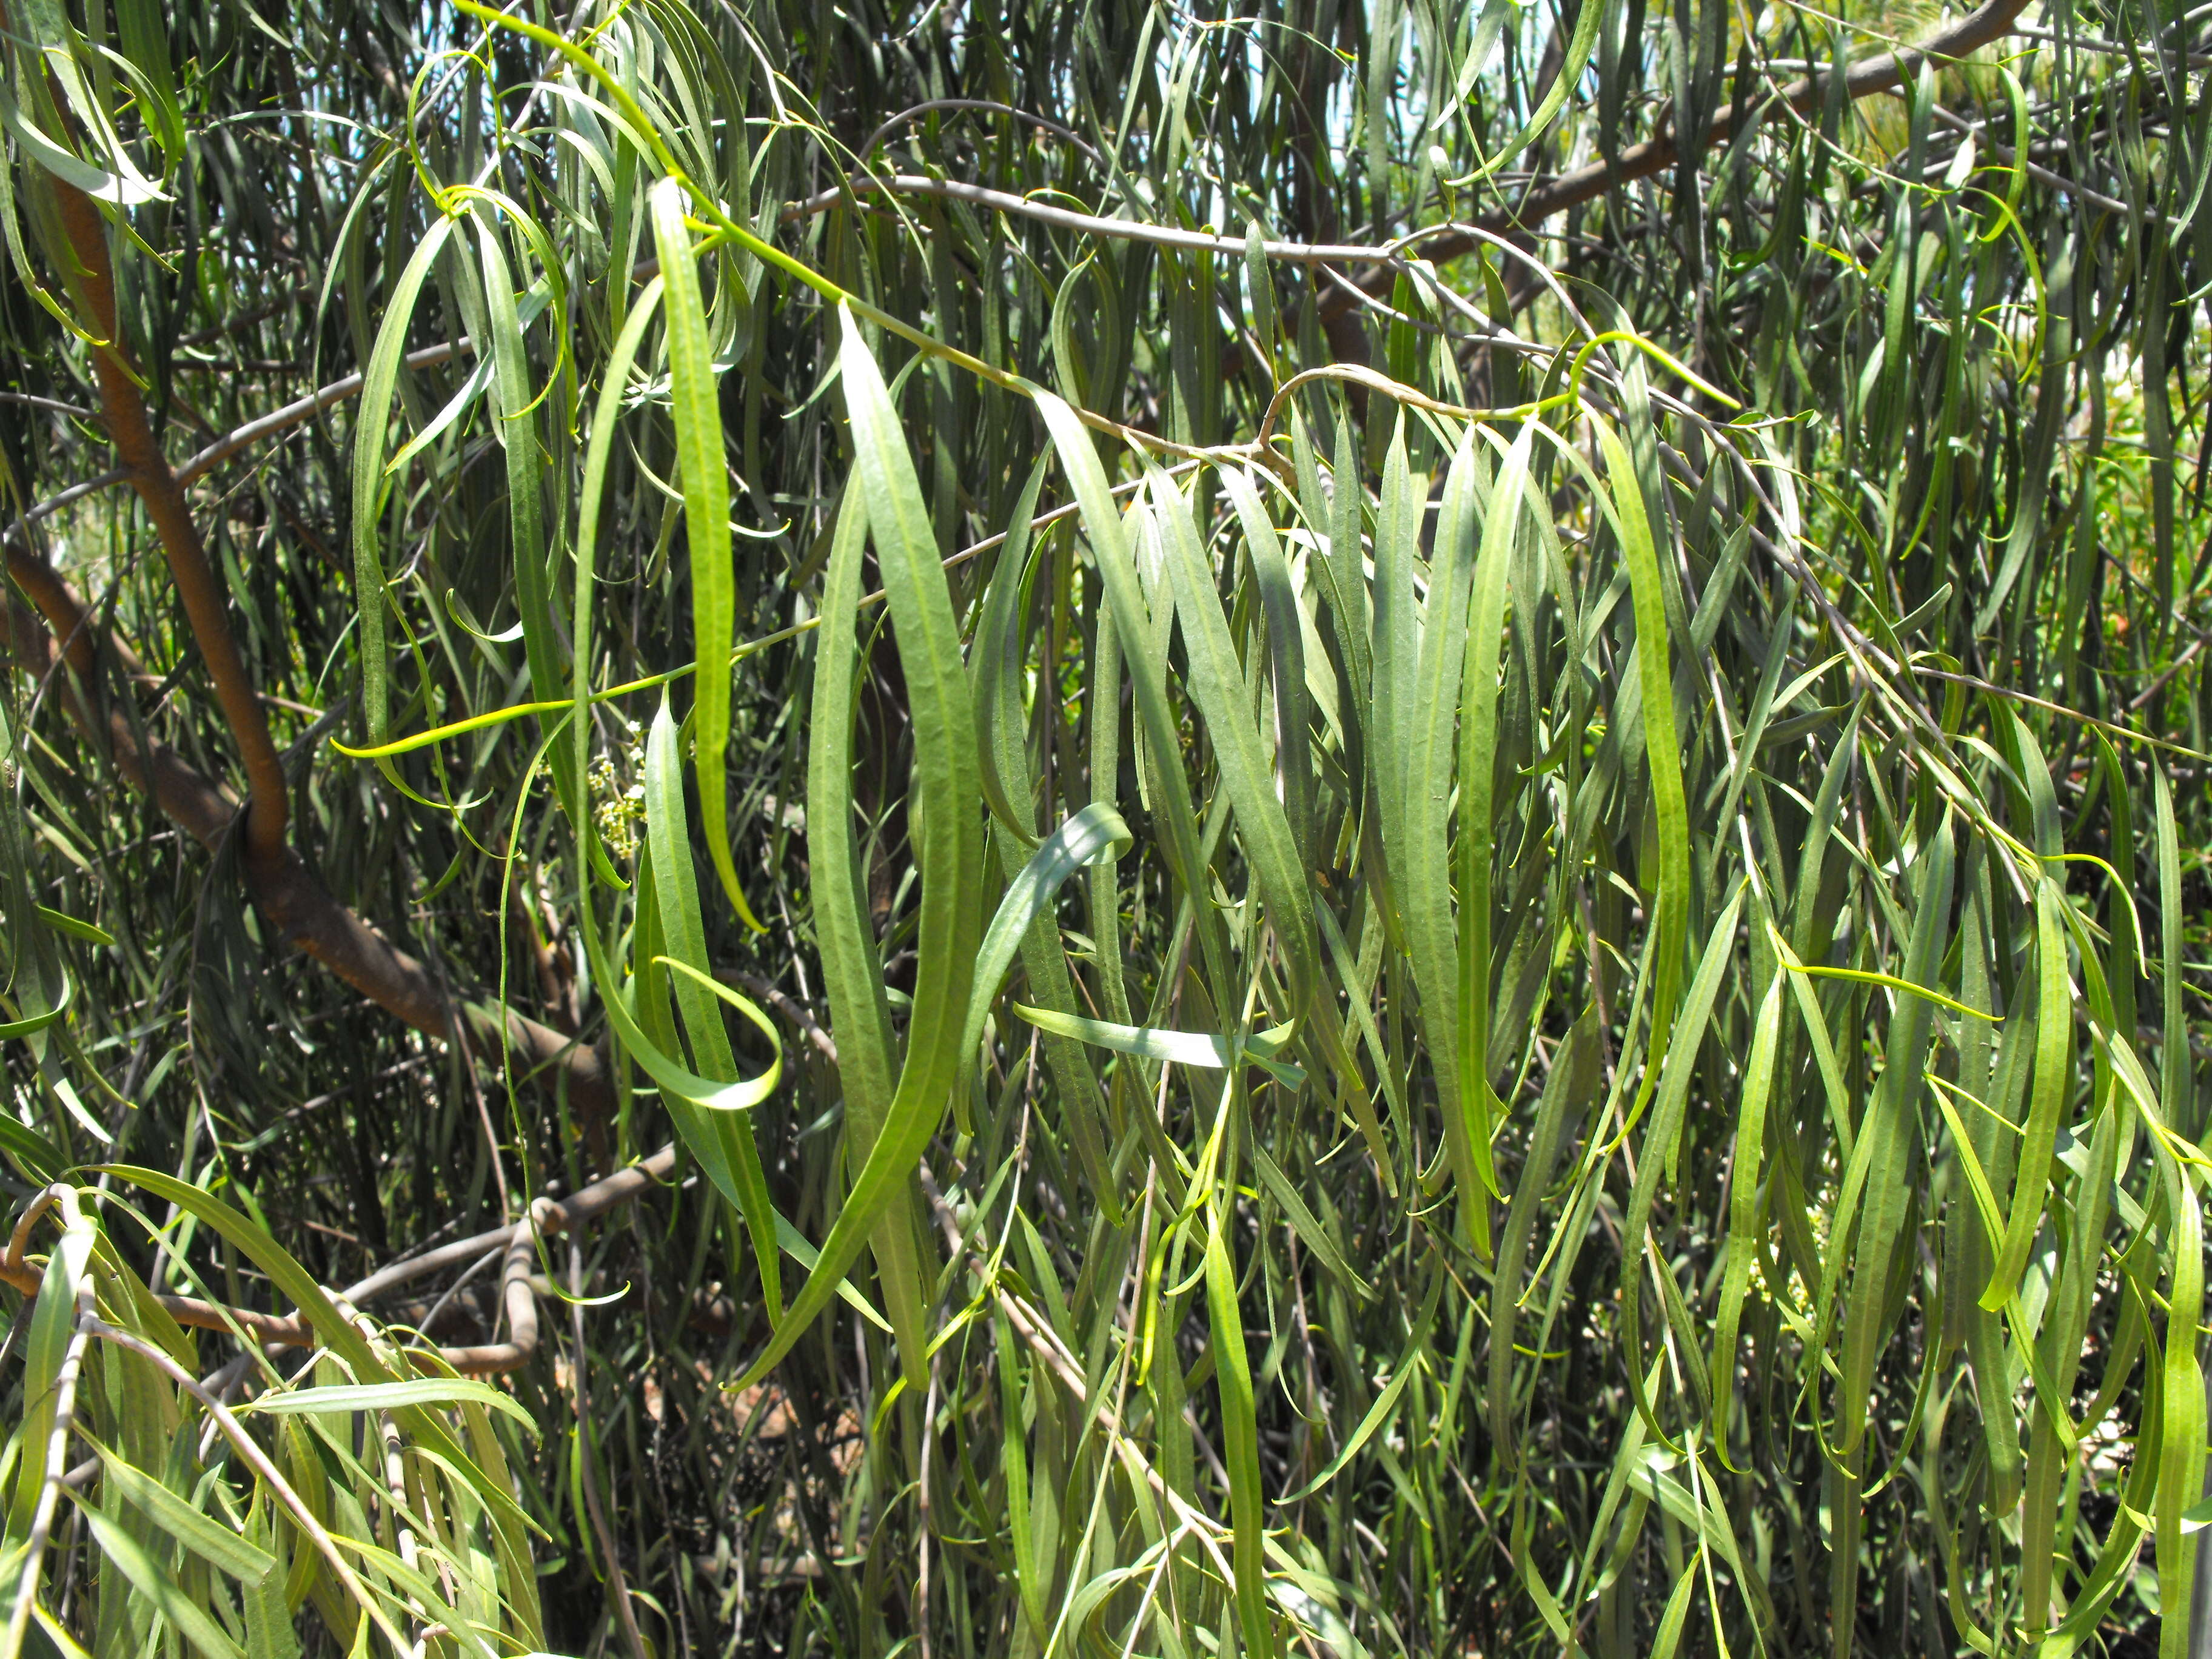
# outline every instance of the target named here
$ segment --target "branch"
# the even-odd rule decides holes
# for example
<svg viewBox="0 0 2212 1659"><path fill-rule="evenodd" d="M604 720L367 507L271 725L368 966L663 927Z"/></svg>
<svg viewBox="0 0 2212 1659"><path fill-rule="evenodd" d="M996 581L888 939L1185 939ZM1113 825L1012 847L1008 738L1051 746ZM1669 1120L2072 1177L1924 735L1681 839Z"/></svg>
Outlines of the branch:
<svg viewBox="0 0 2212 1659"><path fill-rule="evenodd" d="M853 193L915 194L956 199L1073 231L1230 257L1243 255L1248 245L1242 240L1075 212L1005 191L921 175L865 176L786 206L779 217L786 224L826 211ZM1604 193L1616 185L1660 172L1680 158L1679 143L1669 132L1626 150L1615 161L1595 161L1540 186L1513 210L1484 216L1474 226L1494 234L1525 229ZM2012 32L2027 0L1991 0L1966 18L1901 53L1889 52L1854 64L1845 74L1845 92L1853 100L1898 85L1928 59L1956 59ZM1364 280L1370 292L1383 289L1410 250L1437 264L1471 252L1481 239L1468 228L1447 223L1382 245L1264 241L1264 257L1284 263L1319 265L1364 264L1380 267ZM227 434L198 451L172 475L179 485L187 484L256 442L358 393L363 380L356 372ZM137 478L127 465L88 478L28 508L12 534L92 494ZM1782 91L1781 101L1802 114L1825 95L1826 80L1808 76ZM1320 317L1324 325L1335 323L1358 303L1339 290L1322 299ZM450 359L456 346L440 343L407 355L405 366L422 368ZM1725 111L1708 127L1707 143L1723 142L1735 133L1734 112ZM634 270L635 278L650 278L659 262L647 258Z"/></svg>
<svg viewBox="0 0 2212 1659"><path fill-rule="evenodd" d="M189 485L216 466L253 445L359 393L364 378L357 371L218 437L174 470L179 486ZM25 526L41 521L87 496L131 479L130 469L118 466L74 484L26 509L9 532L11 540L21 541ZM436 344L407 354L402 362L410 369L430 367L451 359L458 349L471 349L472 342L465 336L457 343Z"/></svg>
<svg viewBox="0 0 2212 1659"><path fill-rule="evenodd" d="M810 1011L765 978L743 970L725 969L720 977L767 1005L799 1029L832 1066L839 1064L838 1050L833 1037L818 1023Z"/></svg>
<svg viewBox="0 0 2212 1659"><path fill-rule="evenodd" d="M343 1291L325 1292L341 1307L357 1305L398 1285L504 1245L501 1291L510 1331L508 1342L470 1347L440 1347L434 1352L463 1373L479 1374L517 1370L534 1354L539 1332L536 1295L531 1283L538 1239L567 1232L665 1183L674 1168L678 1149L672 1143L638 1163L583 1188L564 1201L540 1198L523 1221L449 1244L388 1267ZM297 1314L283 1316L223 1306L198 1298L158 1294L154 1297L180 1325L214 1331L242 1330L254 1340L276 1346L312 1347L319 1340L308 1322ZM39 1294L44 1273L30 1264L26 1250L33 1225L55 1201L55 1188L36 1194L18 1221L0 1261L0 1280L28 1297Z"/></svg>
<svg viewBox="0 0 2212 1659"><path fill-rule="evenodd" d="M154 437L137 380L122 356L106 223L88 196L57 177L47 179L78 268L70 276L100 342L92 355L106 425L130 482L138 493L161 542L178 592L245 768L250 792L246 829L249 864L278 865L284 860L289 805L286 780L262 707L228 623L225 593L208 560L179 480Z"/></svg>
<svg viewBox="0 0 2212 1659"><path fill-rule="evenodd" d="M179 482L186 485L258 441L308 419L322 410L360 393L364 376L358 371L222 435L195 453L176 471ZM436 344L406 354L402 362L410 369L434 366L453 358L458 349L472 349L472 342L465 336L458 343ZM43 504L26 517L41 516Z"/></svg>
<svg viewBox="0 0 2212 1659"><path fill-rule="evenodd" d="M1229 257L1243 256L1249 247L1244 240L1078 212L1006 191L924 174L863 175L786 206L779 217L784 224L818 215L860 194L929 196L963 202L1074 232ZM1474 227L1493 234L1524 230L1610 191L1614 185L1663 171L1680 156L1678 139L1670 131L1631 148L1613 161L1597 161L1554 179L1534 191L1516 207L1482 216ZM1902 52L1886 52L1850 65L1844 76L1844 92L1852 100L1894 87L1917 72L1922 62L1956 60L2009 33L2027 0L1990 0L1966 18ZM1439 264L1472 251L1482 239L1468 228L1447 223L1380 245L1264 240L1264 257L1281 263L1326 266L1362 264L1377 267L1361 283L1370 294L1386 290L1410 252ZM1779 100L1801 114L1811 109L1826 96L1827 80L1808 76L1781 91ZM1735 112L1725 110L1707 127L1706 144L1722 143L1735 134ZM1321 319L1326 324L1348 313L1357 302L1340 292L1322 301ZM1748 114L1759 119L1767 111L1754 106Z"/></svg>
<svg viewBox="0 0 2212 1659"><path fill-rule="evenodd" d="M511 1048L532 1070L565 1081L579 1115L592 1121L611 1120L614 1094L605 1062L594 1048L496 1005L455 1000L432 972L337 900L288 843L271 860L241 860L248 894L283 937L383 1009L441 1042L464 1033L479 1044ZM19 664L39 676L61 675L63 706L86 740L166 815L212 852L232 830L239 805L230 792L149 734L120 701L101 698L98 646L104 643L125 676L142 671L129 649L96 629L82 601L59 574L25 548L11 543L5 550L8 572L42 613L47 627L0 594L0 640Z"/></svg>
<svg viewBox="0 0 2212 1659"><path fill-rule="evenodd" d="M1526 230L1626 183L1661 172L1680 159L1678 137L1669 130L1620 153L1615 160L1594 161L1534 189L1514 208L1485 216L1474 222L1492 234ZM1895 87L1917 73L1923 61L1955 61L2007 34L2027 6L2027 0L1989 0L1966 17L1902 52L1885 52L1851 64L1844 73L1844 94L1853 100ZM1480 239L1456 227L1440 227L1436 232L1408 238L1425 258L1440 264L1473 251ZM1780 91L1779 102L1802 115L1827 94L1828 77L1808 76ZM1722 112L1706 129L1706 145L1723 143L1735 134L1735 117L1733 110ZM1322 318L1345 311L1353 301L1334 293L1322 301ZM1775 100L1747 108L1747 119L1760 119ZM1361 282L1372 293L1385 273L1374 272Z"/></svg>
<svg viewBox="0 0 2212 1659"><path fill-rule="evenodd" d="M919 195L957 200L1078 233L1136 241L1181 250L1243 258L1249 249L1245 240L1140 222L1080 213L1010 192L955 180L903 173L855 176L844 185L787 204L779 218L784 224L817 215L844 203L854 194ZM1268 240L1261 244L1266 258L1279 262L1304 264L1395 263L1403 258L1403 244L1322 244Z"/></svg>
<svg viewBox="0 0 2212 1659"><path fill-rule="evenodd" d="M93 354L106 423L125 465L29 510L27 523L112 483L131 482L153 520L227 721L243 753L249 789L243 872L250 896L285 938L379 1006L441 1042L465 1035L519 1053L532 1073L555 1068L587 1122L611 1117L613 1092L603 1059L590 1047L499 1006L455 1000L428 968L394 945L331 894L286 840L289 792L258 691L248 678L225 615L225 600L184 498L184 484L251 445L359 392L362 377L353 374L219 438L173 471L155 441L136 380L119 356L112 280L103 221L88 198L57 179L52 183L77 265L71 282L107 345ZM82 601L54 569L32 550L20 525L5 550L8 571L44 616L75 680L64 703L82 733L166 814L212 851L231 830L239 806L228 790L145 734L119 702L97 707L97 636ZM4 636L20 661L50 673L57 666L55 646L10 606ZM453 346L441 344L409 356L410 366L427 366L453 355ZM110 640L128 675L137 661Z"/></svg>

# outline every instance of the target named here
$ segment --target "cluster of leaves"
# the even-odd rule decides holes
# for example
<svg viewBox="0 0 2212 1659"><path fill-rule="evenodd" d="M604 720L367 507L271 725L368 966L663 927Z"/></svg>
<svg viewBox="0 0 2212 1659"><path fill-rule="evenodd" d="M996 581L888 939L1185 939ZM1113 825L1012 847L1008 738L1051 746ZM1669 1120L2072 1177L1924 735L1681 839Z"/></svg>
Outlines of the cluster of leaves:
<svg viewBox="0 0 2212 1659"><path fill-rule="evenodd" d="M24 1648L890 1654L2021 1653L2188 1648L2205 1447L2202 905L2212 569L2206 489L2212 17L2117 0L1943 15L1698 3L913 5L587 0L578 7L8 2L0 442L11 500L1 857L9 1182L33 1211L8 1254L6 1659ZM532 1204L650 1158L673 1136L676 1178L533 1264ZM328 1291L396 1256L517 1224L374 1324ZM565 1333L523 1340L532 1297L563 1302Z"/></svg>
<svg viewBox="0 0 2212 1659"><path fill-rule="evenodd" d="M410 1628L481 1652L538 1650L545 1642L526 1515L519 1503L505 1443L537 1432L530 1414L510 1394L434 1367L427 1370L339 1307L262 1229L228 1204L161 1172L122 1166L115 1172L201 1222L265 1272L280 1293L295 1298L322 1352L288 1376L270 1370L248 1407L227 1405L260 1356L251 1333L232 1327L246 1352L202 1381L205 1357L125 1260L117 1237L61 1182L38 1194L25 1218L56 1220L58 1234L17 1322L27 1385L6 1460L11 1495L0 1598L9 1651L107 1654L179 1641L209 1659L297 1659L303 1609L329 1647L416 1647ZM142 1237L160 1237L153 1222L125 1205L109 1209ZM27 1226L19 1228L9 1266L17 1267Z"/></svg>

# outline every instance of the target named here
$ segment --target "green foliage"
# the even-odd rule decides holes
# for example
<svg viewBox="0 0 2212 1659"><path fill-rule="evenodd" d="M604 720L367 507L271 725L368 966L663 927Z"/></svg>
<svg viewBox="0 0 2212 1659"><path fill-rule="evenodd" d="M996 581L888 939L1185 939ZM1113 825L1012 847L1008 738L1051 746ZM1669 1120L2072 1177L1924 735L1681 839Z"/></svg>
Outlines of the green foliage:
<svg viewBox="0 0 2212 1659"><path fill-rule="evenodd" d="M23 1309L21 1411L5 1451L13 1487L0 1597L9 1650L118 1652L179 1638L210 1659L282 1659L301 1652L298 1621L307 1615L330 1644L410 1645L404 1628L440 1631L457 1650L489 1655L543 1647L544 1630L526 1517L514 1501L509 1462L539 1431L509 1395L417 1364L403 1349L357 1329L265 1230L218 1199L154 1171L117 1168L210 1228L282 1287L297 1293L319 1352L288 1375L268 1364L253 1344L204 1382L200 1345L167 1313L72 1187L50 1187L30 1206L62 1224L37 1291ZM54 1571L53 1556L82 1552L82 1576ZM155 1231L141 1214L116 1212L143 1237ZM249 1405L233 1404L250 1377L261 1387Z"/></svg>
<svg viewBox="0 0 2212 1659"><path fill-rule="evenodd" d="M2206 515L2208 19L2109 0L2036 15L1636 3L842 8L792 0L586 0L578 8L9 5L0 445L10 501L0 863L8 1185L35 1212L6 1258L4 1650L933 1655L2076 1654L2188 1645L2205 1485L2203 993L2212 522ZM292 793L289 864L229 824L271 744ZM599 1188L674 1138L673 1181ZM411 1303L373 1269L434 1248ZM1930 33L1961 57L1866 64Z"/></svg>

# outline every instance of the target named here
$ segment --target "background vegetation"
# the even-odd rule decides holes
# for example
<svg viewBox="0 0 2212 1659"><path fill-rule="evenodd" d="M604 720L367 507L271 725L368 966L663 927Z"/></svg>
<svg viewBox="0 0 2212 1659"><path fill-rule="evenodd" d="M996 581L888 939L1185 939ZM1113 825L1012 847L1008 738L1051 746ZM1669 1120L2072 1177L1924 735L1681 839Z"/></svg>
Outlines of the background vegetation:
<svg viewBox="0 0 2212 1659"><path fill-rule="evenodd" d="M577 5L6 0L0 444L8 514L0 870L8 1186L0 1627L15 1653L1218 1655L2187 1653L2203 1484L2209 629L2209 21L2151 0L1990 0L1977 12L1689 0L820 4L810 0L580 0Z"/></svg>

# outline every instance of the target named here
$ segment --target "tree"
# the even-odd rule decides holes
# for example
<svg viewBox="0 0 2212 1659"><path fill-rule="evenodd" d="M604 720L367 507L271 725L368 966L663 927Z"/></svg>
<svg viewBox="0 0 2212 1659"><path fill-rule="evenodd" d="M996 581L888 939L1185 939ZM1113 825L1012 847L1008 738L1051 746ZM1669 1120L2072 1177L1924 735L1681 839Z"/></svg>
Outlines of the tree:
<svg viewBox="0 0 2212 1659"><path fill-rule="evenodd" d="M1830 11L1714 4L816 7L793 0L100 7L9 0L0 342L9 812L0 814L9 1243L4 1650L319 1650L1283 1654L2186 1651L2205 1471L2202 890L2208 682L2204 20L2176 8Z"/></svg>

